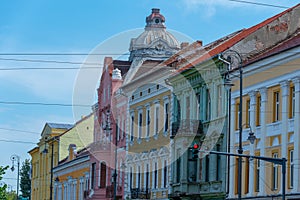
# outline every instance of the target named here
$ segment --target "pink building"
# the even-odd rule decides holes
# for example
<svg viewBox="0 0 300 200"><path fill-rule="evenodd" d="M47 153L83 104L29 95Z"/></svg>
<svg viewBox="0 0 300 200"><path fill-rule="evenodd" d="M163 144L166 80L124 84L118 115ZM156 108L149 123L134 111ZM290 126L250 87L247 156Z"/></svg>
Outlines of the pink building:
<svg viewBox="0 0 300 200"><path fill-rule="evenodd" d="M104 60L104 66L98 90L98 102L94 108L96 113L94 132L94 142L90 147L90 167L91 165L90 174L90 186L89 199L113 199L114 195L114 179L115 165L117 168L117 174L116 181L117 179L116 191L117 199L123 199L124 189L124 173L119 170L122 165L122 155L124 154L125 150L125 117L121 118L120 111L115 107L116 103L113 97L113 95L118 88L122 85L122 77L128 70L131 63L127 61L114 60L110 57L106 57ZM115 163L115 155L118 155L117 159L117 163ZM116 142L118 148L116 149Z"/></svg>

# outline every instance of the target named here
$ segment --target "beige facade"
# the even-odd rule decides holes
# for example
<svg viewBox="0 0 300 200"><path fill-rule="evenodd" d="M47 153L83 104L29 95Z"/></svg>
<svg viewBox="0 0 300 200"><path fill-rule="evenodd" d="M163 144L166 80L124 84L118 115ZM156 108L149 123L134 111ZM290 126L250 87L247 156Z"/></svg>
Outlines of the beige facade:
<svg viewBox="0 0 300 200"><path fill-rule="evenodd" d="M169 172L170 168L169 161L170 123L171 93L169 89L159 84L149 84L139 88L134 92L130 101L129 102L129 112L130 116L128 150L127 160L128 172L128 180L131 196L132 197L138 196L139 197L143 196L153 199L167 199L168 197Z"/></svg>

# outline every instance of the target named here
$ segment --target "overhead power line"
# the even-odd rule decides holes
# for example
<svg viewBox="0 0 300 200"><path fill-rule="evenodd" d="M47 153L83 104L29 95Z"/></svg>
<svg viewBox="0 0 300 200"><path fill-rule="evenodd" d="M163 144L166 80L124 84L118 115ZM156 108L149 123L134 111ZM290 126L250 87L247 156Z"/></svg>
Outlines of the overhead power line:
<svg viewBox="0 0 300 200"><path fill-rule="evenodd" d="M75 104L71 104L55 103L50 103L34 102L26 102L10 101L0 101L0 104L17 105L30 105L47 106L53 106L70 107L91 107L91 105Z"/></svg>
<svg viewBox="0 0 300 200"><path fill-rule="evenodd" d="M255 2L250 1L238 0L228 0L228 1L241 3L250 4L261 6L272 7L279 8L288 9L289 7L278 5L270 4Z"/></svg>
<svg viewBox="0 0 300 200"><path fill-rule="evenodd" d="M4 142L15 143L30 144L35 144L37 143L26 141L12 140L10 140L0 139L0 142Z"/></svg>
<svg viewBox="0 0 300 200"><path fill-rule="evenodd" d="M0 130L10 131L21 132L35 134L40 134L40 133L29 131L14 129L8 128L4 128L0 127Z"/></svg>
<svg viewBox="0 0 300 200"><path fill-rule="evenodd" d="M102 65L99 63L91 63L79 62L63 61L51 60L37 59L39 60L33 59L25 59L9 58L0 58L0 60L7 61L11 61L26 62L30 62L43 63L47 63L64 64L72 64L79 65L77 64L92 65Z"/></svg>
<svg viewBox="0 0 300 200"><path fill-rule="evenodd" d="M0 68L0 71L12 71L16 70L14 71L25 70L73 70L84 69L82 70L91 69L100 69L104 67L12 67L10 68Z"/></svg>
<svg viewBox="0 0 300 200"><path fill-rule="evenodd" d="M97 55L108 55L106 56L115 55L130 55L130 53L108 53L110 52L104 53L63 53L65 52L59 53L52 53L48 52L42 53L38 53L34 52L30 53L25 53L21 52L19 53L0 53L0 56L80 56Z"/></svg>

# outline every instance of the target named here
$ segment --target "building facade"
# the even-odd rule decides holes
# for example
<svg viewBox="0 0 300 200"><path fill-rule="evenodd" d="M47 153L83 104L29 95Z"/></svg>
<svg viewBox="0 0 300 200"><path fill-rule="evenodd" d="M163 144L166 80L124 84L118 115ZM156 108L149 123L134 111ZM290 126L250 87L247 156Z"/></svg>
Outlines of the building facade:
<svg viewBox="0 0 300 200"><path fill-rule="evenodd" d="M179 43L175 37L165 29L165 17L161 14L159 9L152 9L152 13L146 18L146 24L145 31L136 38L131 40L130 49L130 59L134 65L130 69L126 75L124 82L119 92L126 96L128 100L126 107L126 120L127 124L126 135L126 145L125 170L127 173L125 179L125 198L132 199L168 199L169 188L170 164L170 150L169 145L171 109L171 89L165 84L164 80L170 73L170 68L162 63L180 49Z"/></svg>
<svg viewBox="0 0 300 200"><path fill-rule="evenodd" d="M271 158L287 158L286 181L286 191L288 198L295 199L299 198L299 169L296 167L299 163L299 139L298 141L300 117L299 112L300 99L299 92L299 75L300 71L299 64L299 34L299 14L300 6L298 5L271 18L270 17L260 31L252 34L244 41L242 41L235 46L234 49L252 56L242 57L244 65L243 68L243 87L242 122L243 126L242 139L244 154L263 156ZM264 161L257 159L243 159L242 170L242 198L268 199L281 198L282 192L282 166L271 162ZM238 146L239 132L238 120L239 104L239 78L233 78L235 85L232 89L231 110L231 143L234 148ZM235 198L238 192L237 183L238 171L236 158L231 158L231 165L233 166L230 171L231 175L229 197ZM255 39L260 41L262 49L258 49L258 46L252 49L240 48L246 43ZM250 130L257 137L253 145L247 140ZM271 42L264 38L273 38ZM235 148L230 151L236 153ZM286 20L288 19L294 19L294 21Z"/></svg>
<svg viewBox="0 0 300 200"><path fill-rule="evenodd" d="M91 199L113 199L114 196L115 186L114 182L115 168L120 166L115 162L116 155L122 155L119 153L116 154L122 147L124 150L125 138L122 127L122 121L124 125L125 117L121 118L115 106L114 93L120 87L123 82L122 76L127 72L130 67L131 63L127 61L115 60L107 56L104 60L104 67L98 90L98 101L94 109L96 113L94 124L95 129L94 134L94 140L89 149L90 153L90 170L91 180L89 190L93 191L93 195L89 195ZM116 174L117 178L116 195L118 199L122 199L124 191L123 180L124 175L117 170Z"/></svg>
<svg viewBox="0 0 300 200"><path fill-rule="evenodd" d="M179 72L170 77L169 81L173 88L173 110L171 142L172 162L171 188L170 199L225 199L226 195L226 186L227 174L225 173L227 169L227 157L208 153L212 151L226 152L227 145L227 111L228 93L224 86L225 65L220 62L217 57L197 63L193 66ZM195 144L200 145L199 149L205 151L194 158L193 151ZM202 44L194 45L195 46L187 47L193 49L203 49ZM182 64L179 68L183 67L190 62Z"/></svg>
<svg viewBox="0 0 300 200"><path fill-rule="evenodd" d="M42 132L40 140L36 147L29 151L31 158L32 173L31 182L31 200L46 200L50 199L51 190L50 185L51 187L51 167L57 166L59 159L59 144L58 140L51 139L57 137L68 130L74 126L69 124L46 123Z"/></svg>
<svg viewBox="0 0 300 200"><path fill-rule="evenodd" d="M89 162L90 158L87 149L82 149L78 152L75 144L69 144L69 153L67 157L59 162L58 166L53 169L54 185L53 190L53 200L63 200L67 199L80 200L88 199L92 195L88 189L90 181L90 169Z"/></svg>

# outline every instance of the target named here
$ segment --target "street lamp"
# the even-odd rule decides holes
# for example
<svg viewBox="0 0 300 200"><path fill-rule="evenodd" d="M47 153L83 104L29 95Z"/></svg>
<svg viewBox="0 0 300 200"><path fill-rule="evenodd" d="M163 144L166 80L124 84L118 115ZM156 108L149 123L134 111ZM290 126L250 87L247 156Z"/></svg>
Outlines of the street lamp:
<svg viewBox="0 0 300 200"><path fill-rule="evenodd" d="M52 141L51 146L51 164L50 179L50 200L54 199L53 198L53 169L54 165L53 167L54 163L54 141L59 141L58 137L56 136L52 138L51 138L46 141L45 142L45 149L43 151L44 154L47 154L48 153L48 149L46 147L46 142Z"/></svg>
<svg viewBox="0 0 300 200"><path fill-rule="evenodd" d="M19 192L19 177L20 169L19 171L20 163L20 157L17 155L15 154L10 157L10 158L12 162L11 172L12 170L12 173L15 169L15 162L17 162L17 171L18 169L17 174L17 199L19 199L19 194L18 196Z"/></svg>
<svg viewBox="0 0 300 200"><path fill-rule="evenodd" d="M115 167L113 176L114 195L113 193L114 200L118 199L117 198L116 195L117 197L117 182L116 184L117 180L117 135L115 132L115 152L114 159L115 157L114 169ZM111 138L111 130L112 130L111 126L110 115L110 111L108 110L106 114L107 118L106 120L106 124L104 128L104 130L108 132L108 133ZM118 127L115 128L118 129Z"/></svg>
<svg viewBox="0 0 300 200"><path fill-rule="evenodd" d="M238 154L243 154L242 141L242 132L243 128L242 119L242 108L243 98L242 100L243 94L243 77L242 62L242 58L240 54L237 51L229 49L223 53L218 57L220 58L221 56L225 58L225 60L221 58L220 60L221 60L229 65L229 70L230 72L233 68L232 66L236 65L238 66L240 83L239 84L239 116L238 114L239 122L239 139ZM238 199L241 200L242 186L242 158L240 155L238 158Z"/></svg>

